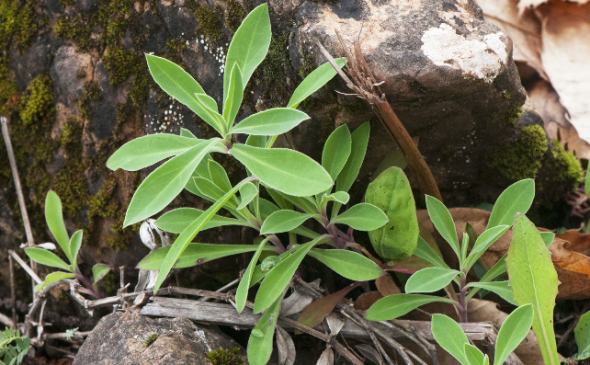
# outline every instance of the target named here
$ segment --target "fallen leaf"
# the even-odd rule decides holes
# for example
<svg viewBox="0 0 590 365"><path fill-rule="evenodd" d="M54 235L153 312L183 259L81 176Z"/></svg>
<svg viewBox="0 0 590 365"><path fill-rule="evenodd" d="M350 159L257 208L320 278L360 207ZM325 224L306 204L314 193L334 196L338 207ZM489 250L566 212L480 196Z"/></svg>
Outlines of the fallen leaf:
<svg viewBox="0 0 590 365"><path fill-rule="evenodd" d="M384 297L383 296L383 295L377 291L372 291L361 294L355 301L354 304L355 309L360 310L366 310L370 307L378 300Z"/></svg>
<svg viewBox="0 0 590 365"><path fill-rule="evenodd" d="M316 365L334 365L334 355L333 351L331 347L327 347L322 353Z"/></svg>
<svg viewBox="0 0 590 365"><path fill-rule="evenodd" d="M322 322L324 318L330 314L338 303L357 285L352 284L339 291L326 296L311 303L302 311L299 317L298 322L313 328Z"/></svg>
<svg viewBox="0 0 590 365"><path fill-rule="evenodd" d="M375 283L379 292L380 292L383 297L387 296L402 293L398 287L395 283L391 275L387 274L378 278Z"/></svg>
<svg viewBox="0 0 590 365"><path fill-rule="evenodd" d="M291 337L284 329L277 325L277 329L275 338L277 346L279 357L279 365L293 365L295 361L296 353L295 346L293 341Z"/></svg>
<svg viewBox="0 0 590 365"><path fill-rule="evenodd" d="M355 347L366 359L375 364L381 365L383 364L383 360L381 355L376 349L369 345L364 344L362 345L358 345Z"/></svg>

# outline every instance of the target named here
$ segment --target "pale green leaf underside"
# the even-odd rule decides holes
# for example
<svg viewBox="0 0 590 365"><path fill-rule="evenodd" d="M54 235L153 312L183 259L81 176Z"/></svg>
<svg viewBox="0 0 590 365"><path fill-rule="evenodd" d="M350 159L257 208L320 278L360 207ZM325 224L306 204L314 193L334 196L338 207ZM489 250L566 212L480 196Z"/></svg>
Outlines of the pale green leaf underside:
<svg viewBox="0 0 590 365"><path fill-rule="evenodd" d="M333 180L335 180L344 167L348 159L351 152L351 135L346 124L344 124L332 132L325 143L322 155L322 165L330 175Z"/></svg>
<svg viewBox="0 0 590 365"><path fill-rule="evenodd" d="M336 183L336 190L348 192L348 191L356 179L358 175L367 150L370 131L370 124L366 122L356 129L351 135L352 144L351 145L351 153L344 167L338 176Z"/></svg>
<svg viewBox="0 0 590 365"><path fill-rule="evenodd" d="M418 271L411 276L406 283L405 289L407 293L429 293L438 291L447 286L460 272L456 270L438 267L433 267L431 268L426 268Z"/></svg>
<svg viewBox="0 0 590 365"><path fill-rule="evenodd" d="M287 132L294 128L304 121L311 118L305 113L298 110L287 108L273 108L252 115L241 121L230 130L230 133L235 134L243 134L265 136L279 135Z"/></svg>
<svg viewBox="0 0 590 365"><path fill-rule="evenodd" d="M464 346L465 343L469 344L469 341L459 324L449 317L441 314L434 314L432 318L432 332L435 339L442 348L450 354L462 364L465 365L471 365L465 355Z"/></svg>
<svg viewBox="0 0 590 365"><path fill-rule="evenodd" d="M384 274L383 270L371 260L355 252L337 249L326 250L318 249L312 249L308 254L318 260L340 275L350 280L357 281L366 281L376 279Z"/></svg>
<svg viewBox="0 0 590 365"><path fill-rule="evenodd" d="M509 281L496 281L492 282L472 282L466 285L469 287L474 287L487 290L495 293L508 302L514 305L517 305L515 301L512 289L509 285Z"/></svg>
<svg viewBox="0 0 590 365"><path fill-rule="evenodd" d="M169 233L179 234L203 213L203 211L195 208L179 208L168 212L163 215L156 221L156 225L161 229ZM221 226L229 226L233 225L240 226L250 226L248 222L226 217L216 215L205 225L204 230Z"/></svg>
<svg viewBox="0 0 590 365"><path fill-rule="evenodd" d="M300 83L293 93L287 105L290 108L297 108L300 103L322 87L336 75L336 71L329 62L326 62L313 71ZM341 69L345 65L346 59L338 58L334 60Z"/></svg>
<svg viewBox="0 0 590 365"><path fill-rule="evenodd" d="M263 234L272 234L277 233L288 232L296 228L308 219L312 217L312 215L291 210L281 210L272 213L265 220L261 228L260 233Z"/></svg>
<svg viewBox="0 0 590 365"><path fill-rule="evenodd" d="M371 231L379 228L386 224L389 220L383 211L374 205L367 203L360 203L352 207L336 217L337 218L332 219L332 223L339 224L345 224L356 230L365 231Z"/></svg>

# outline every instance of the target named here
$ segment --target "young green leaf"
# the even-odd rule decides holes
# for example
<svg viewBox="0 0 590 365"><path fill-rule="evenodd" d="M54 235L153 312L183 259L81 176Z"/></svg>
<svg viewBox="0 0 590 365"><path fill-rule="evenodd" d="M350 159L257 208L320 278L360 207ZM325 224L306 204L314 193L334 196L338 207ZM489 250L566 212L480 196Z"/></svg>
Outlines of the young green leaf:
<svg viewBox="0 0 590 365"><path fill-rule="evenodd" d="M448 285L460 272L456 270L438 267L433 267L431 268L425 268L413 274L406 283L405 287L406 293L431 293L440 290Z"/></svg>
<svg viewBox="0 0 590 365"><path fill-rule="evenodd" d="M507 225L501 225L485 230L477 239L474 245L464 266L463 270L469 271L473 265L490 246L508 230L511 227Z"/></svg>
<svg viewBox="0 0 590 365"><path fill-rule="evenodd" d="M208 222L237 192L242 185L248 181L244 180L229 191L221 198L218 200L194 221L181 233L170 248L163 262L154 287L154 294L155 294L176 262L185 250L190 242L204 227Z"/></svg>
<svg viewBox="0 0 590 365"><path fill-rule="evenodd" d="M482 365L484 361L484 355L477 347L473 346L468 343L464 343L464 348L463 350L466 357L469 363L469 365Z"/></svg>
<svg viewBox="0 0 590 365"><path fill-rule="evenodd" d="M235 143L229 152L244 165L258 178L265 184L272 188L293 196L310 196L325 191L332 186L333 182L328 173L319 164L309 157L299 152L293 150L276 148L270 149L263 149Z"/></svg>
<svg viewBox="0 0 590 365"><path fill-rule="evenodd" d="M246 145L252 146L254 147L265 148L267 144L268 140L267 136L249 135L246 141Z"/></svg>
<svg viewBox="0 0 590 365"><path fill-rule="evenodd" d="M268 363L273 349L273 338L277 320L279 316L280 304L282 297L278 297L262 316L256 325L252 330L248 343L247 349L248 361L250 365L264 365Z"/></svg>
<svg viewBox="0 0 590 365"><path fill-rule="evenodd" d="M465 355L464 348L465 343L469 344L469 341L462 329L455 321L446 315L438 314L434 314L432 318L432 332L435 339L439 345L456 359L463 365L471 365Z"/></svg>
<svg viewBox="0 0 590 365"><path fill-rule="evenodd" d="M298 86L293 93L287 105L290 108L297 108L300 103L322 87L336 75L336 71L329 62L326 62L310 73ZM346 59L338 58L334 60L341 69L346 62Z"/></svg>
<svg viewBox="0 0 590 365"><path fill-rule="evenodd" d="M234 64L237 63L240 69L242 76L242 84L245 88L256 67L263 61L267 54L271 39L271 27L267 4L261 4L248 14L236 32L229 47L225 64L230 66L226 69L230 71ZM230 76L230 72L224 72L223 95L223 100L226 100L229 90Z"/></svg>
<svg viewBox="0 0 590 365"><path fill-rule="evenodd" d="M241 313L245 307L246 302L251 281L254 270L256 267L259 258L262 251L269 239L270 238L265 238L259 245L252 258L241 279L239 284L235 295L236 307L237 311Z"/></svg>
<svg viewBox="0 0 590 365"><path fill-rule="evenodd" d="M333 224L345 224L356 230L365 231L371 231L379 228L386 224L389 220L383 211L374 205L367 203L360 203L352 207L336 217L330 222Z"/></svg>
<svg viewBox="0 0 590 365"><path fill-rule="evenodd" d="M356 129L351 135L351 153L344 167L338 176L336 183L336 190L348 192L348 191L356 179L365 156L370 132L370 124L366 122Z"/></svg>
<svg viewBox="0 0 590 365"><path fill-rule="evenodd" d="M578 323L575 328L574 331L576 343L578 347L578 353L572 357L577 360L584 360L590 358L590 312L587 312L581 316Z"/></svg>
<svg viewBox="0 0 590 365"><path fill-rule="evenodd" d="M223 116L219 113L217 104L215 100L211 97L203 93L194 93L196 105L197 103L202 111L199 116L214 128L221 136L225 136L227 129Z"/></svg>
<svg viewBox="0 0 590 365"><path fill-rule="evenodd" d="M111 268L107 265L103 264L97 264L92 267L93 280L93 284L95 285L107 275Z"/></svg>
<svg viewBox="0 0 590 365"><path fill-rule="evenodd" d="M313 247L326 239L324 235L303 245L295 252L275 266L267 275L261 284L255 299L254 313L259 313L269 307L278 298L280 298L285 288L286 288L302 260Z"/></svg>
<svg viewBox="0 0 590 365"><path fill-rule="evenodd" d="M71 255L69 248L69 238L63 219L61 201L55 192L50 190L47 195L45 203L45 216L47 224L50 230L57 242L71 262L73 261Z"/></svg>
<svg viewBox="0 0 590 365"><path fill-rule="evenodd" d="M532 324L533 323L534 311L531 304L527 304L519 307L508 316L502 325L497 337L494 360L494 365L502 365L511 352L517 347L528 334Z"/></svg>
<svg viewBox="0 0 590 365"><path fill-rule="evenodd" d="M72 236L69 243L70 251L72 255L73 261L71 261L72 267L72 271L75 271L77 267L77 259L78 253L82 243L83 234L83 230L77 230Z"/></svg>
<svg viewBox="0 0 590 365"><path fill-rule="evenodd" d="M183 268L195 266L220 258L250 252L254 251L259 247L256 245L239 245L217 244L195 243L190 243L178 260L174 265L174 268ZM157 249L144 258L137 266L137 268L147 270L159 270L164 260L170 249L170 245ZM274 251L275 249L270 246L265 246L263 251Z"/></svg>
<svg viewBox="0 0 590 365"><path fill-rule="evenodd" d="M421 236L418 236L418 241L416 249L414 254L419 257L428 261L438 267L450 269L444 261Z"/></svg>
<svg viewBox="0 0 590 365"><path fill-rule="evenodd" d="M458 258L461 257L457 234L455 225L450 213L443 203L431 196L426 195L426 204L429 215L432 222L442 237L447 241L454 251Z"/></svg>
<svg viewBox="0 0 590 365"><path fill-rule="evenodd" d="M265 235L285 232L289 232L299 226L308 219L314 215L303 213L298 212L291 210L279 210L269 215L265 220L261 228L260 233Z"/></svg>
<svg viewBox="0 0 590 365"><path fill-rule="evenodd" d="M225 193L231 189L232 185L226 172L224 168L220 164L212 159L208 161L208 168L210 180Z"/></svg>
<svg viewBox="0 0 590 365"><path fill-rule="evenodd" d="M258 194L258 188L252 183L245 183L240 190L240 197L241 201L237 208L238 211L244 209Z"/></svg>
<svg viewBox="0 0 590 365"><path fill-rule="evenodd" d="M444 303L455 304L452 300L445 298L427 295L413 294L394 294L381 299L376 302L367 310L366 317L367 319L375 321L382 321L394 319L404 315L421 306L429 303L440 302Z"/></svg>
<svg viewBox="0 0 590 365"><path fill-rule="evenodd" d="M71 271L70 266L66 263L56 255L49 251L39 248L32 247L28 248L25 248L25 252L30 259L36 262L46 266L59 268L67 271Z"/></svg>
<svg viewBox="0 0 590 365"><path fill-rule="evenodd" d="M186 228L203 213L203 211L195 208L179 208L174 210L167 212L156 221L157 226L164 231L176 234L180 233ZM221 226L229 226L233 225L240 226L251 226L248 222L216 215L204 226L203 230L205 230Z"/></svg>
<svg viewBox="0 0 590 365"><path fill-rule="evenodd" d="M345 250L337 249L324 250L320 249L312 249L309 253L310 256L318 260L340 275L350 280L357 281L364 281L373 280L385 274L381 268L371 260L355 252Z"/></svg>
<svg viewBox="0 0 590 365"><path fill-rule="evenodd" d="M506 188L502 194L498 198L495 203L487 225L487 229L500 225L504 225L513 226L514 218L517 213L526 214L532 204L535 194L535 184L533 179L525 179L517 182Z"/></svg>
<svg viewBox="0 0 590 365"><path fill-rule="evenodd" d="M34 291L37 292L41 290L47 286L48 285L57 281L62 280L68 279L77 277L75 276L77 275L70 273L59 272L55 272L48 275L47 275L44 281L34 287Z"/></svg>
<svg viewBox="0 0 590 365"><path fill-rule="evenodd" d="M517 305L514 299L514 295L512 289L509 285L509 281L480 282L472 282L467 284L467 287L474 287L487 290L495 293L508 302L514 305Z"/></svg>
<svg viewBox="0 0 590 365"><path fill-rule="evenodd" d="M202 140L165 133L159 133L138 138L126 143L115 152L107 161L107 167L112 170L116 170L119 168L129 171L136 171L152 165L169 157L178 155L186 151L203 142Z"/></svg>
<svg viewBox="0 0 590 365"><path fill-rule="evenodd" d="M181 128L180 132L180 136L183 137L189 138L198 139L190 130L183 128Z"/></svg>
<svg viewBox="0 0 590 365"><path fill-rule="evenodd" d="M308 115L298 110L287 108L273 108L252 115L239 122L238 124L231 128L230 133L235 134L243 134L269 136L282 134L291 130L304 121L310 119Z"/></svg>
<svg viewBox="0 0 590 365"><path fill-rule="evenodd" d="M321 205L323 206L329 202L331 201L336 202L342 204L347 204L350 198L349 194L343 191L339 191L329 195L323 195L321 201Z"/></svg>
<svg viewBox="0 0 590 365"><path fill-rule="evenodd" d="M344 167L350 155L352 141L350 132L347 125L343 124L332 132L326 141L322 155L322 165L330 175L333 180L335 180Z"/></svg>
<svg viewBox="0 0 590 365"><path fill-rule="evenodd" d="M401 259L410 257L415 252L419 233L419 228L417 220L415 202L410 184L402 170L396 167L392 167L381 173L368 187L365 196L365 201L375 205L384 211L390 221L385 226L369 232L369 238L375 250L383 259Z"/></svg>
<svg viewBox="0 0 590 365"><path fill-rule="evenodd" d="M227 100L226 98L224 102L223 117L226 123L228 130L233 125L234 121L242 103L244 87L242 83L242 74L237 62L232 65L230 65L231 69L229 88L227 95Z"/></svg>
<svg viewBox="0 0 590 365"><path fill-rule="evenodd" d="M559 283L556 271L551 260L551 255L544 243L535 225L522 214L518 214L515 218L513 232L513 240L510 246L506 260L510 283L513 290L515 301L521 305L532 303L534 311L533 329L538 338L545 364L559 365L553 326L553 311Z"/></svg>
<svg viewBox="0 0 590 365"><path fill-rule="evenodd" d="M217 200L223 196L227 192L220 188L210 180L200 177L195 177L194 179L196 186L200 192L204 195L209 198L209 200L213 202ZM237 206L237 200L233 199L229 199L228 206L235 209Z"/></svg>
<svg viewBox="0 0 590 365"><path fill-rule="evenodd" d="M266 187L270 195L274 197L272 193L277 194L285 199L290 203L294 204L300 208L304 211L311 214L320 214L317 208L309 197L297 197L277 191L268 187ZM273 191L273 193L269 192Z"/></svg>
<svg viewBox="0 0 590 365"><path fill-rule="evenodd" d="M146 178L137 189L128 207L123 226L126 227L132 224L142 221L159 212L164 208L183 190L195 169L200 162L210 151L219 140L217 139L211 139L200 144L179 155L168 161L159 167Z"/></svg>

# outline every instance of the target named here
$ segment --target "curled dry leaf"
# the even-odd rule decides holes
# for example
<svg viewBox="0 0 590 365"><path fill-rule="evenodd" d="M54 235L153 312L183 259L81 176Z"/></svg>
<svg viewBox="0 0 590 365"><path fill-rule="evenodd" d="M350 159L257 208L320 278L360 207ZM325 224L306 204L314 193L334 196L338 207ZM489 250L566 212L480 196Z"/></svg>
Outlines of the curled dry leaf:
<svg viewBox="0 0 590 365"><path fill-rule="evenodd" d="M375 364L381 365L383 364L383 360L380 353L374 348L373 347L369 345L364 344L362 345L358 345L355 347L366 359Z"/></svg>
<svg viewBox="0 0 590 365"><path fill-rule="evenodd" d="M313 299L311 296L303 294L295 290L290 296L284 299L281 304L280 314L283 316L288 316L299 313L313 301Z"/></svg>
<svg viewBox="0 0 590 365"><path fill-rule="evenodd" d="M334 365L334 355L333 351L331 347L327 347L323 352L318 360L317 364L315 365Z"/></svg>
<svg viewBox="0 0 590 365"><path fill-rule="evenodd" d="M341 330L346 322L346 319L339 315L335 313L331 313L330 315L326 317L326 323L327 323L332 335L336 336L336 335L340 333Z"/></svg>
<svg viewBox="0 0 590 365"><path fill-rule="evenodd" d="M293 365L295 361L296 353L295 346L293 341L291 337L284 329L277 325L277 329L275 338L277 346L279 357L279 365Z"/></svg>

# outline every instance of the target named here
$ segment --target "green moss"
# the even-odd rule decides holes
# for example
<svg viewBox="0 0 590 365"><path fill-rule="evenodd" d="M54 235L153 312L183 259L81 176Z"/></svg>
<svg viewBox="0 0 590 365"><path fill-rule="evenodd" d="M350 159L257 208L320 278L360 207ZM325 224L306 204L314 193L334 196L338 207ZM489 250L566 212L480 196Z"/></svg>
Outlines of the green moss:
<svg viewBox="0 0 590 365"><path fill-rule="evenodd" d="M62 5L64 7L73 6L75 5L75 1L73 0L59 0L60 5Z"/></svg>
<svg viewBox="0 0 590 365"><path fill-rule="evenodd" d="M16 45L19 49L24 49L30 45L41 27L42 23L41 19L38 16L35 11L35 6L38 2L31 0L25 2L19 9L14 19L13 40Z"/></svg>
<svg viewBox="0 0 590 365"><path fill-rule="evenodd" d="M78 105L80 110L80 116L84 119L90 121L93 119L93 110L91 106L91 102L100 98L100 90L97 83L93 80L85 82L82 95L78 101Z"/></svg>
<svg viewBox="0 0 590 365"><path fill-rule="evenodd" d="M558 140L553 140L555 147L551 150L553 159L548 161L545 167L547 167L552 174L554 179L555 179L562 185L571 190L575 189L578 185L584 181L584 174L580 163L574 155L570 152L565 150Z"/></svg>
<svg viewBox="0 0 590 365"><path fill-rule="evenodd" d="M196 32L197 35L203 35L211 40L215 40L221 37L221 30L222 32L221 23L217 14L221 10L216 8L217 11L212 10L204 6L202 6L193 11L199 24L197 25Z"/></svg>
<svg viewBox="0 0 590 365"><path fill-rule="evenodd" d="M133 53L119 46L115 46L108 49L103 61L105 67L109 73L111 85L116 85L126 80L135 70L137 62L136 58Z"/></svg>
<svg viewBox="0 0 590 365"><path fill-rule="evenodd" d="M25 126L42 121L46 123L48 118L53 116L54 112L54 102L52 93L53 83L49 75L44 74L35 78L27 88L21 101L21 120Z"/></svg>
<svg viewBox="0 0 590 365"><path fill-rule="evenodd" d="M57 37L69 40L74 41L81 50L87 51L94 45L91 36L91 26L79 15L71 19L66 16L59 17L55 25L54 29Z"/></svg>
<svg viewBox="0 0 590 365"><path fill-rule="evenodd" d="M524 112L524 108L523 110L522 106L512 108L509 112L508 119L510 125L515 126L519 119L523 114Z"/></svg>
<svg viewBox="0 0 590 365"><path fill-rule="evenodd" d="M145 339L144 342L144 344L147 348L148 347L155 342L158 337L158 334L155 332L149 334L148 335Z"/></svg>
<svg viewBox="0 0 590 365"><path fill-rule="evenodd" d="M490 157L491 163L505 176L511 179L517 180L535 177L541 165L541 160L547 149L547 141L544 129L541 126L533 125L522 128L518 140L509 142L497 149L493 151Z"/></svg>
<svg viewBox="0 0 590 365"><path fill-rule="evenodd" d="M244 358L238 355L239 348L233 348L232 351L221 347L217 350L210 351L207 358L211 361L213 365L244 365Z"/></svg>
<svg viewBox="0 0 590 365"><path fill-rule="evenodd" d="M225 20L227 25L231 32L235 33L241 24L243 20L247 14L244 8L241 3L235 0L230 0L226 3Z"/></svg>
<svg viewBox="0 0 590 365"><path fill-rule="evenodd" d="M506 90L505 90L502 95L504 95L502 96L506 99L511 99L511 97L510 93Z"/></svg>

